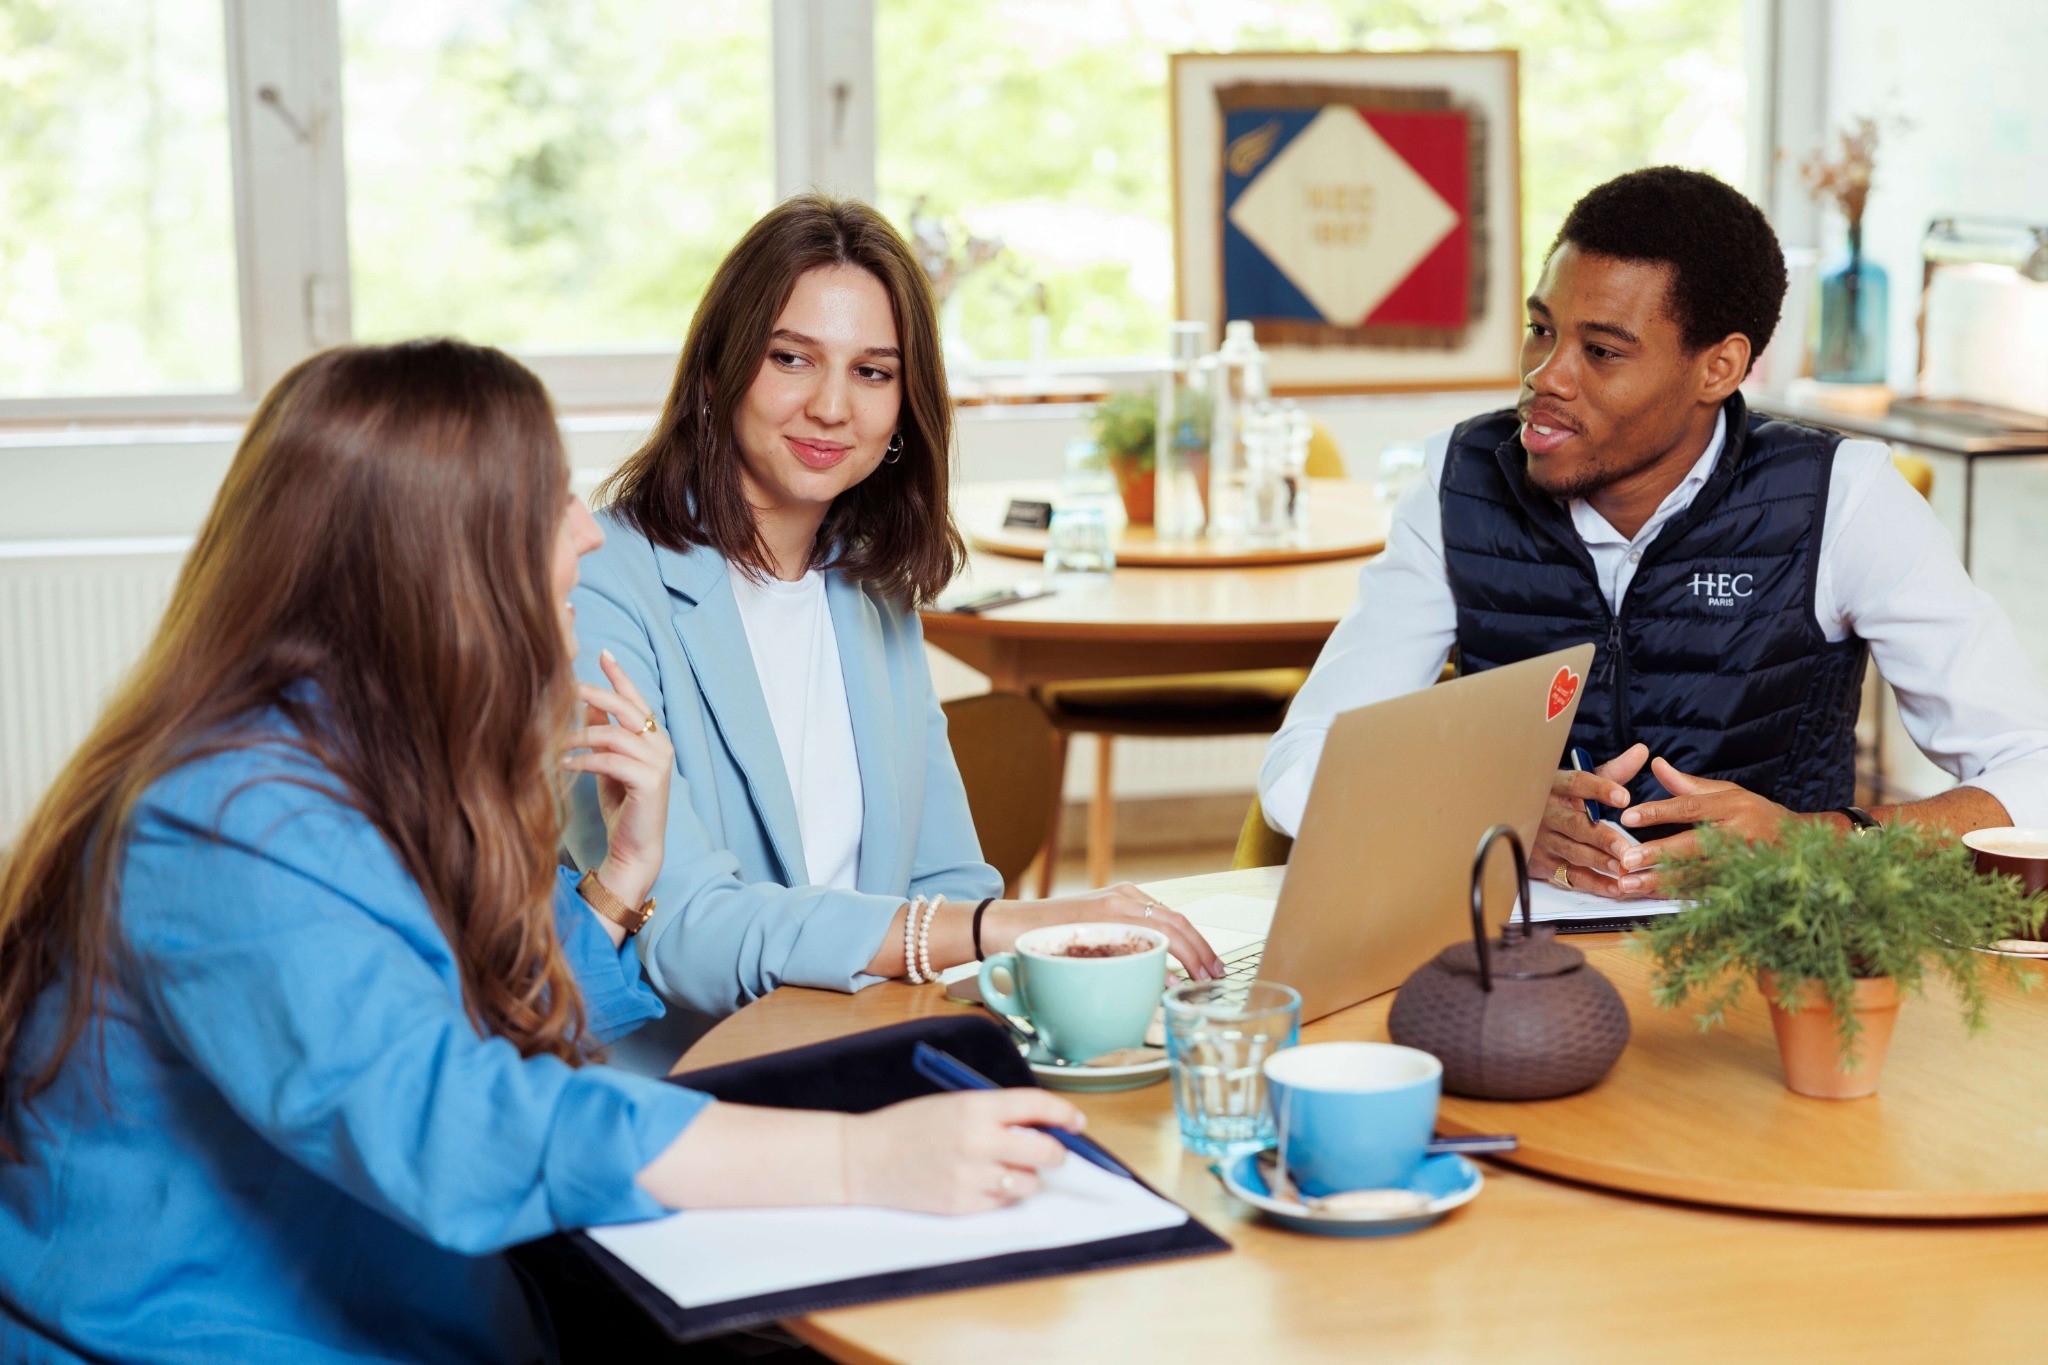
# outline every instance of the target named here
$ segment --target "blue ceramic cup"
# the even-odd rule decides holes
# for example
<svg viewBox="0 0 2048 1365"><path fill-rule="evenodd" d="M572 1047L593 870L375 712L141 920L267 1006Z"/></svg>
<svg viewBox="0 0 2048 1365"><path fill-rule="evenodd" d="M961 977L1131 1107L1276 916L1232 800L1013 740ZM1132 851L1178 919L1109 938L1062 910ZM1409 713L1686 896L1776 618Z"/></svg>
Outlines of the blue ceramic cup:
<svg viewBox="0 0 2048 1365"><path fill-rule="evenodd" d="M1167 938L1158 930L1117 923L1075 923L1032 930L1017 937L1014 952L993 954L980 967L979 984L985 1002L996 1012L1028 1018L1049 1051L1068 1062L1084 1062L1105 1052L1142 1045L1164 992ZM1140 951L1106 955L1085 955L1108 947L1141 945Z"/></svg>
<svg viewBox="0 0 2048 1365"><path fill-rule="evenodd" d="M1441 1086L1442 1063L1430 1053L1398 1045L1366 1042L1333 1042L1294 1047L1267 1058L1263 1068L1274 1113L1278 1146L1289 1176L1304 1193L1316 1196L1399 1185L1415 1171L1433 1134Z"/></svg>

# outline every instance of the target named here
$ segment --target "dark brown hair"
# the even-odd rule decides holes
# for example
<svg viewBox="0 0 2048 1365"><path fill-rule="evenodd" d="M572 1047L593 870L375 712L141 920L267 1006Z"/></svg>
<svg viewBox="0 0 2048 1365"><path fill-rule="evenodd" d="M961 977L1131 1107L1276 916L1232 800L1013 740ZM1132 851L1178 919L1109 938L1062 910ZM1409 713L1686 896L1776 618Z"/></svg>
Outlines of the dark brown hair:
<svg viewBox="0 0 2048 1365"><path fill-rule="evenodd" d="M120 872L131 814L152 782L193 758L256 744L288 742L317 761L390 844L452 943L472 1020L531 1054L581 1059L585 1016L550 913L559 822L557 758L572 711L573 688L549 570L567 488L567 466L546 391L532 374L499 351L444 340L331 350L307 359L279 381L256 410L148 650L31 816L0 879L0 1119L48 1087L98 1009L115 969ZM67 993L61 1040L31 1077L16 1052L38 997L62 979ZM298 731L289 741L261 718L274 708ZM19 1155L0 1123L0 1157Z"/></svg>
<svg viewBox="0 0 2048 1365"><path fill-rule="evenodd" d="M950 517L951 406L931 294L923 271L899 235L876 211L861 202L808 194L785 201L755 223L719 265L694 315L662 414L649 440L608 478L599 492L626 522L651 540L673 550L704 544L756 574L767 574L772 560L743 492L740 455L734 435L736 411L768 354L773 327L803 273L819 268L851 264L875 276L890 297L902 355L901 456L839 495L820 528L809 568L829 563L860 583L908 606L927 605L963 566L966 549Z"/></svg>

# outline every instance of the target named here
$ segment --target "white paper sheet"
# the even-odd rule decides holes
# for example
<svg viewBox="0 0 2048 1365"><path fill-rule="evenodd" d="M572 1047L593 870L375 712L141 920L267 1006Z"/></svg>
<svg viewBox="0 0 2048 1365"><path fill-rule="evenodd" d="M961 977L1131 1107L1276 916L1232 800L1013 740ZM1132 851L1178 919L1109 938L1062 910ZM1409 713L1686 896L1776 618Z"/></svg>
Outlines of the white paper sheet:
<svg viewBox="0 0 2048 1365"><path fill-rule="evenodd" d="M950 1217L867 1208L815 1208L694 1211L640 1223L589 1229L591 1237L680 1305L689 1308L917 1268L1079 1244L1174 1227L1188 1221L1186 1212L1135 1183L1072 1155L1047 1174L1040 1192L1017 1204L985 1214Z"/></svg>
<svg viewBox="0 0 2048 1365"><path fill-rule="evenodd" d="M1263 941L1268 935L1276 903L1273 899L1235 894L1215 894L1175 907L1178 911L1199 929L1218 954L1228 954L1248 945Z"/></svg>
<svg viewBox="0 0 2048 1365"><path fill-rule="evenodd" d="M1567 890L1547 881L1535 881L1531 887L1531 914L1536 922L1563 919L1621 919L1668 914L1685 908L1685 902L1668 899L1615 900L1573 890ZM1514 913L1519 918L1518 906Z"/></svg>

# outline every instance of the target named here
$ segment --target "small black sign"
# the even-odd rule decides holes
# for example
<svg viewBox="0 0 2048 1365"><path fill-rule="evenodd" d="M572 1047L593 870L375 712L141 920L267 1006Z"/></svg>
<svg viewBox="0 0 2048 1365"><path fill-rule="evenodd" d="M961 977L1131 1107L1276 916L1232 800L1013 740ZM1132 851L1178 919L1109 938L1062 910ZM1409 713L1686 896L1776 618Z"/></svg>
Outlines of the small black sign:
<svg viewBox="0 0 2048 1365"><path fill-rule="evenodd" d="M1040 530L1049 529L1054 506L1049 502L1014 499L1009 502L1003 524L1004 528L1014 528Z"/></svg>

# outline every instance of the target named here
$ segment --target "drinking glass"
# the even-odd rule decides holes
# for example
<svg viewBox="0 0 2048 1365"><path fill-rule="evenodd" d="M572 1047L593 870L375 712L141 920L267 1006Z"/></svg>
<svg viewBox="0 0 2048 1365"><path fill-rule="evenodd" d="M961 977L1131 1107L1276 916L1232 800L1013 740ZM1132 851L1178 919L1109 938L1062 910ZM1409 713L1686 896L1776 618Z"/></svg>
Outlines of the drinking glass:
<svg viewBox="0 0 2048 1365"><path fill-rule="evenodd" d="M1378 477L1374 486L1375 497L1381 504L1390 505L1397 503L1406 489L1425 473L1426 466L1425 455L1421 445L1405 442L1388 444L1381 452L1378 463Z"/></svg>
<svg viewBox="0 0 2048 1365"><path fill-rule="evenodd" d="M1274 1145L1275 1128L1262 1068L1267 1057L1298 1042L1300 997L1293 988L1269 982L1186 981L1165 992L1164 1008L1174 1102L1183 1145L1197 1154L1229 1158Z"/></svg>
<svg viewBox="0 0 2048 1365"><path fill-rule="evenodd" d="M1107 519L1099 505L1061 506L1054 511L1049 527L1044 567L1049 584L1058 589L1071 589L1106 584L1115 564L1112 541Z"/></svg>

